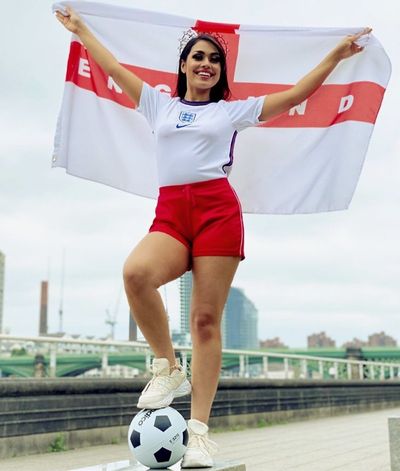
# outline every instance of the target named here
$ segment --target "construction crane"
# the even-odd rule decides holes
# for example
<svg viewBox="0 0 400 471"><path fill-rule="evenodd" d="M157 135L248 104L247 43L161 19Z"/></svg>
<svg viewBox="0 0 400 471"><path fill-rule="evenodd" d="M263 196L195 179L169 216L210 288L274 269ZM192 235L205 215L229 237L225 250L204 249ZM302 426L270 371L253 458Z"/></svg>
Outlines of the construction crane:
<svg viewBox="0 0 400 471"><path fill-rule="evenodd" d="M113 313L111 314L109 308L105 310L106 314L106 318L105 323L110 326L110 338L114 340L115 334L115 327L117 323L117 316L118 314L121 297L122 291L122 284L121 284L117 298Z"/></svg>
<svg viewBox="0 0 400 471"><path fill-rule="evenodd" d="M110 326L110 337L113 341L115 334L115 325L117 324L116 317L117 316L111 316L109 309L106 309L106 318L105 323Z"/></svg>

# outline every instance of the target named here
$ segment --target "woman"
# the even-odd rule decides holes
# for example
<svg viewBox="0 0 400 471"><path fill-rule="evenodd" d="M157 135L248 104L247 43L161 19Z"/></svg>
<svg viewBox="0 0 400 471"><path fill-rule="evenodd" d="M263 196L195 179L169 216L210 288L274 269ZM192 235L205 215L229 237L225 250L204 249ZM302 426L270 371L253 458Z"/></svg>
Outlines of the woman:
<svg viewBox="0 0 400 471"><path fill-rule="evenodd" d="M217 388L221 364L221 345L220 326L222 313L237 266L244 257L242 216L239 202L227 179L227 173L232 163L232 149L237 132L286 111L302 102L316 91L340 61L362 51L355 41L370 32L370 28L345 38L326 56L320 64L291 88L285 91L246 100L227 102L230 94L227 80L225 51L216 37L209 35L199 35L188 42L181 53L176 96L172 98L157 91L118 63L112 54L102 46L72 9L67 9L66 13L56 12L57 19L70 31L77 34L92 57L135 103L148 121L156 136L156 149L160 188L155 218L149 232L127 258L124 268L125 289L131 310L139 327L155 354L152 367L153 377L140 395L138 407L153 409L167 406L177 397L192 393L191 419L188 424L190 437L187 451L182 462L182 468L199 467L211 467L216 446L208 437L208 422L212 404ZM162 285L183 275L190 268L193 272L193 287L191 313L191 330L193 347L191 366L192 376L190 384L183 369L176 360L169 333L169 327L163 304L157 289Z"/></svg>

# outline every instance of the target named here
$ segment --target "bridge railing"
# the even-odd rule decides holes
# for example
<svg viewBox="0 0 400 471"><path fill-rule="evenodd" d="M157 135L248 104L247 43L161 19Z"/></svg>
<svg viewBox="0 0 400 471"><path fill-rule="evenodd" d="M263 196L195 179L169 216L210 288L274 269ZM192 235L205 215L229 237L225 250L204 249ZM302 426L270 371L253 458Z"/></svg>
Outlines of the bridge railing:
<svg viewBox="0 0 400 471"><path fill-rule="evenodd" d="M332 358L267 351L237 350L223 349L223 367L222 376L241 377L253 377L277 379L304 379L311 380L315 379L360 380L400 380L400 363ZM88 353L88 348L91 347L91 353L101 354L101 371L103 376L108 376L109 367L108 363L109 355L123 351L133 351L145 353L145 370L150 373L152 353L148 344L144 342L105 340L97 340L74 338L19 336L0 334L0 344L15 342L22 347L33 343L41 353L45 347L49 353L49 377L56 377L57 355L74 352L83 354ZM185 368L190 367L191 347L175 346ZM1 369L1 355L0 357L0 371Z"/></svg>

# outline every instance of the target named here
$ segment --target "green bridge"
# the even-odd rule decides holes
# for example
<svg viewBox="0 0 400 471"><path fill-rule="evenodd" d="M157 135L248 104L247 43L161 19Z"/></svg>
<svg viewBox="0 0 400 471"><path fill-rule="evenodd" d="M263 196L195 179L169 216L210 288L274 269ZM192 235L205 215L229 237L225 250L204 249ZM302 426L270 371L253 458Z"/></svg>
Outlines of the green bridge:
<svg viewBox="0 0 400 471"><path fill-rule="evenodd" d="M41 361L44 376L69 377L79 376L90 370L104 368L104 353L90 354L72 354L58 352L51 373L51 357L50 353L42 355ZM268 363L271 371L282 369L285 361L284 355L298 355L323 358L327 360L332 359L332 365L335 359L347 360L345 349L336 349L322 348L320 349L280 349L260 350L259 353L279 354L283 357L268 356ZM35 354L22 356L0 356L0 377L31 377L35 375ZM248 371L258 367L263 368L263 356L257 356L258 351L252 351L250 356L238 351L237 354L224 352L222 366L223 371L228 375L238 375L238 371L243 367ZM146 371L146 353L132 350L131 352L117 353L107 352L106 365L110 367L117 365L125 366L137 369L143 375ZM391 363L395 364L396 377L400 377L400 348L363 348L361 352L363 361ZM308 359L304 377L311 377L314 372L321 372L317 360L313 361ZM297 372L302 371L301 359L292 358L288 360L292 371ZM324 366L322 370L322 378L330 377L329 369ZM347 365L340 363L339 370L344 370ZM191 352L185 353L190 364ZM389 376L388 372L384 372L385 379Z"/></svg>

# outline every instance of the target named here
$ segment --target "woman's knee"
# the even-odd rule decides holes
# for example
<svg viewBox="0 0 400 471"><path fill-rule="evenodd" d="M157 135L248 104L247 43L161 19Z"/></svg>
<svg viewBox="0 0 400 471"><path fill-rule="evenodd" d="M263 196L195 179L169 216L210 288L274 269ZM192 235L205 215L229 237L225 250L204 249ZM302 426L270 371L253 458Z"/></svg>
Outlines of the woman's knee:
<svg viewBox="0 0 400 471"><path fill-rule="evenodd" d="M214 307L206 305L193 308L191 314L191 324L192 336L196 338L201 341L207 341L217 337L220 335L220 322L218 313Z"/></svg>
<svg viewBox="0 0 400 471"><path fill-rule="evenodd" d="M125 287L132 292L139 292L148 287L157 289L161 285L157 281L155 276L151 268L145 265L137 264L131 261L127 261L124 265L123 270L123 276Z"/></svg>

